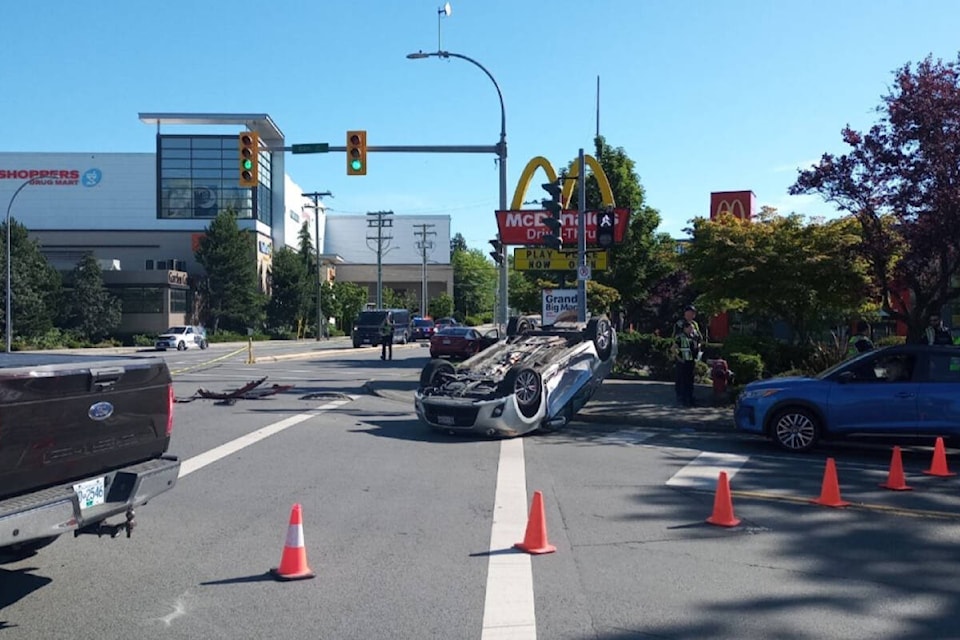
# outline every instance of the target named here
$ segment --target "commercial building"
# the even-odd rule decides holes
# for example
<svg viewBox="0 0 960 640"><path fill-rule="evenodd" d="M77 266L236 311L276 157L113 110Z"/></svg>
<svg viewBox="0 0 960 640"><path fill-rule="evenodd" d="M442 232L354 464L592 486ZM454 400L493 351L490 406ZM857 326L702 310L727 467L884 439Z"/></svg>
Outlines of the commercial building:
<svg viewBox="0 0 960 640"><path fill-rule="evenodd" d="M297 248L304 223L325 264L320 276L372 285L371 300L375 299L376 256L365 243L356 243L357 224L351 216L328 217L284 171L284 136L268 114L139 114L142 122L156 126L155 138L145 129L144 147L153 151L138 153L62 153L0 152L0 203L6 203L12 217L25 226L57 269L69 272L86 253L92 253L104 268L104 282L123 300L122 332L157 332L172 324L199 321L194 286L203 269L195 259L195 250L208 225L219 212L228 208L237 212L239 227L251 235L251 259L256 261L265 290L273 252L282 246ZM428 225L430 247L428 269L430 295L453 290L449 251L450 229L449 216L394 216L393 248L383 253L382 284L420 296L422 270L423 250L413 251L415 225ZM240 187L238 134L245 129L260 134L257 187ZM180 125L177 134L160 130Z"/></svg>

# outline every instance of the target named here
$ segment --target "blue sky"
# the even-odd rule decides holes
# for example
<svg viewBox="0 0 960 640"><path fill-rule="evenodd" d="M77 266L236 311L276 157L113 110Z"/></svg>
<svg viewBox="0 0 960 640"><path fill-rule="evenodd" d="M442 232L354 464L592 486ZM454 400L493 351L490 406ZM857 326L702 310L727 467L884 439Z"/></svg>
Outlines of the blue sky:
<svg viewBox="0 0 960 640"><path fill-rule="evenodd" d="M788 197L797 167L815 161L824 152L842 152L839 133L845 123L864 130L877 119L874 110L889 87L894 69L932 54L949 61L957 57L960 4L954 0L813 0L800 3L775 0L551 0L451 0L452 14L440 21L443 48L475 58L490 70L504 93L507 120L509 200L524 164L535 155L545 155L557 167L591 146L595 129L596 79L600 76L600 131L611 145L623 147L635 163L649 203L662 213L661 230L679 236L692 217L708 215L710 191L753 189L760 203L809 215L835 215L817 197ZM0 118L4 151L153 152L155 129L138 121L138 112L269 112L290 143L323 142L343 146L346 129L367 129L369 145L494 145L499 137L500 111L494 87L480 70L461 60L406 60L407 52L438 49L438 0L259 0L169 0L162 2L48 0L12 3L3 8L4 39L0 42ZM371 154L366 177L346 177L344 155L287 156L287 173L306 190L332 190L331 211L349 213L393 209L397 214L444 213L472 247L481 247L496 233L498 174L494 155ZM536 179L529 197L541 197ZM197 131L167 126L169 132Z"/></svg>

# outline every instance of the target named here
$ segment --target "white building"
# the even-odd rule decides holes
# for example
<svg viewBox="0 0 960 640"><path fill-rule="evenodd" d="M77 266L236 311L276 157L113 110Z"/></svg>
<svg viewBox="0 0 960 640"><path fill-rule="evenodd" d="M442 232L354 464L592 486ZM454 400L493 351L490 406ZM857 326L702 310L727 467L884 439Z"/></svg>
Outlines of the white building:
<svg viewBox="0 0 960 640"><path fill-rule="evenodd" d="M321 250L325 276L372 285L371 300L375 298L376 254L366 249L356 222L345 216L332 223L297 183L283 172L284 136L267 114L140 114L142 122L157 125L153 153L0 153L0 204L7 203L12 218L25 225L55 268L69 272L86 253L92 252L102 263L120 267L104 273L104 280L123 299L123 332L156 332L171 324L197 321L191 277L203 273L193 254L207 226L220 211L229 208L238 212L238 225L250 234L260 272L265 281L275 246L297 248L300 230L306 221L313 244ZM429 254L429 292L452 291L449 216L395 216L396 242L384 255L383 285L419 295L421 278L410 279L410 271L421 272L422 252L414 250L413 226L427 223L433 245ZM259 182L256 188L239 187L239 133L245 129L260 133ZM161 125L230 126L230 133L170 134L160 132ZM373 264L373 281L365 276Z"/></svg>

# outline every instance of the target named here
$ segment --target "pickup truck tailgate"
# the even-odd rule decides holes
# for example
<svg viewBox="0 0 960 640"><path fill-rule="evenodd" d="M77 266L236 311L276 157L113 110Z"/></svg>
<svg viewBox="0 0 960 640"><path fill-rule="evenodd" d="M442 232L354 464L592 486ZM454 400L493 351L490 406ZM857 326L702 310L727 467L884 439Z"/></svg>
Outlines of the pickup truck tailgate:
<svg viewBox="0 0 960 640"><path fill-rule="evenodd" d="M169 447L172 405L171 377L164 360L153 357L116 357L15 353L0 355L0 498L61 483L158 457Z"/></svg>

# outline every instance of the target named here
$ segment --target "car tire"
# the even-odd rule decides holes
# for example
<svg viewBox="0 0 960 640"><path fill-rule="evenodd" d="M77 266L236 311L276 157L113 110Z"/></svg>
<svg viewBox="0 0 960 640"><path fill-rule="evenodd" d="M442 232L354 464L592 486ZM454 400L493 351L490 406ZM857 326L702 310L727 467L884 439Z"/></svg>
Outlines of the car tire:
<svg viewBox="0 0 960 640"><path fill-rule="evenodd" d="M201 340L200 345L201 350L203 350L207 349L209 345L208 341L204 339L205 340Z"/></svg>
<svg viewBox="0 0 960 640"><path fill-rule="evenodd" d="M513 337L518 335L522 335L530 331L532 327L529 321L524 318L515 316L510 318L507 325L506 332L508 337Z"/></svg>
<svg viewBox="0 0 960 640"><path fill-rule="evenodd" d="M187 349L185 342L181 341L180 340L177 344L177 349L178 351L182 351Z"/></svg>
<svg viewBox="0 0 960 640"><path fill-rule="evenodd" d="M455 372L455 368L450 362L439 359L433 359L424 366L421 372L419 384L421 389L433 386L438 376L442 374L451 374Z"/></svg>
<svg viewBox="0 0 960 640"><path fill-rule="evenodd" d="M612 352L613 336L613 332L612 325L608 319L604 317L591 319L588 323L586 329L586 337L594 343L598 356L601 361L607 361L610 357Z"/></svg>
<svg viewBox="0 0 960 640"><path fill-rule="evenodd" d="M788 407L778 411L770 421L769 432L770 437L778 447L786 451L797 453L809 452L816 446L822 435L822 427L819 419L811 410L801 407Z"/></svg>
<svg viewBox="0 0 960 640"><path fill-rule="evenodd" d="M539 410L543 393L542 380L540 374L530 367L520 366L509 370L500 385L500 392L505 396L514 395L520 412L524 417L531 418L535 416Z"/></svg>
<svg viewBox="0 0 960 640"><path fill-rule="evenodd" d="M360 348L361 344L358 342L353 342L353 348Z"/></svg>

